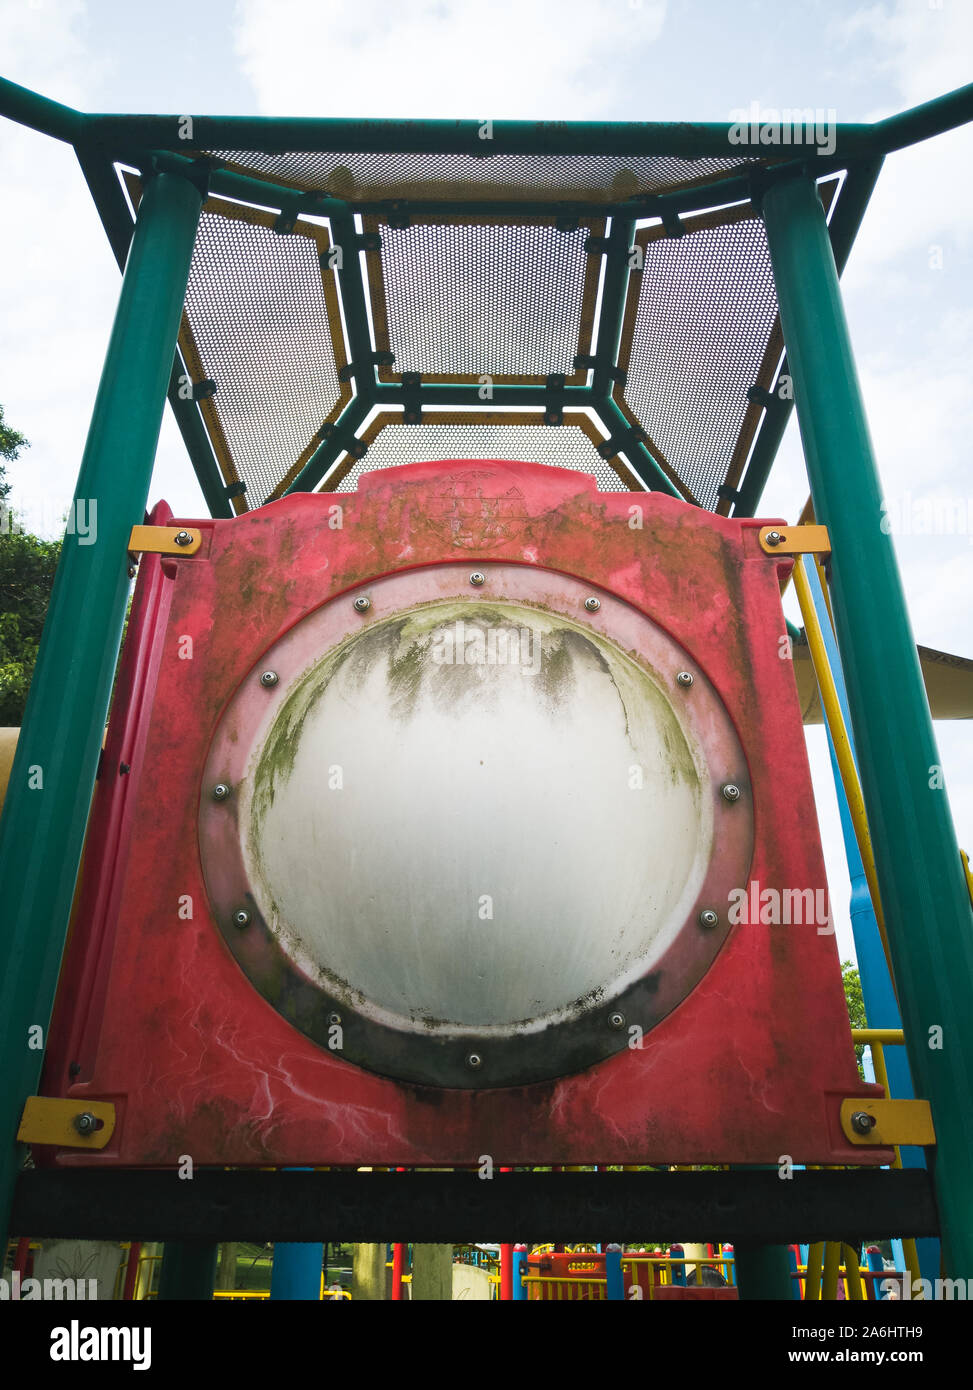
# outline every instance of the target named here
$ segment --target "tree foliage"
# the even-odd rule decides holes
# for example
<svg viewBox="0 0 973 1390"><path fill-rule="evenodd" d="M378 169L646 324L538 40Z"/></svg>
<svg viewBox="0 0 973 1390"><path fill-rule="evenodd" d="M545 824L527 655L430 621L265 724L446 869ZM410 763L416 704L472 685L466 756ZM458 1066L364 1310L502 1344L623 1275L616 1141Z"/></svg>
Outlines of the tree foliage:
<svg viewBox="0 0 973 1390"><path fill-rule="evenodd" d="M61 546L60 541L45 541L19 529L15 515L8 511L5 501L11 490L0 461L0 725L17 725L21 723ZM0 406L0 459L13 462L28 443L24 436L6 423Z"/></svg>
<svg viewBox="0 0 973 1390"><path fill-rule="evenodd" d="M859 971L851 961L843 961L842 966L842 975L846 1002L851 1028L864 1028L868 1026ZM864 1050L864 1044L856 1044L855 1049L860 1074L864 1079L864 1071L862 1061Z"/></svg>

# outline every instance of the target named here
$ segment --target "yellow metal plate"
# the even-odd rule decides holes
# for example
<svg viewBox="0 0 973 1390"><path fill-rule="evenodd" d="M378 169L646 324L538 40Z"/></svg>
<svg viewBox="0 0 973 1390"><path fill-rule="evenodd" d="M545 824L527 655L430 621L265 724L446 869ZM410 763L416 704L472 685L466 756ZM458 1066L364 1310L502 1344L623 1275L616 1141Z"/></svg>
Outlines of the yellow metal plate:
<svg viewBox="0 0 973 1390"><path fill-rule="evenodd" d="M198 529L186 527L161 527L140 525L132 528L128 549L132 554L143 553L152 553L172 555L191 555L198 551L202 542L202 532ZM177 536L190 538L184 544L176 540Z"/></svg>
<svg viewBox="0 0 973 1390"><path fill-rule="evenodd" d="M115 1128L115 1105L107 1102L39 1097L27 1098L17 1135L18 1141L35 1145L48 1145L81 1149L102 1149L109 1143ZM76 1123L79 1116L91 1116L102 1126L87 1134L81 1133Z"/></svg>
<svg viewBox="0 0 973 1390"><path fill-rule="evenodd" d="M843 1133L852 1144L863 1146L934 1145L936 1141L929 1101L912 1099L844 1099L841 1104L840 1117ZM876 1122L867 1134L859 1133L852 1124L852 1116L858 1113L868 1114Z"/></svg>
<svg viewBox="0 0 973 1390"><path fill-rule="evenodd" d="M771 526L760 528L759 539L761 547L767 554L774 555L812 554L827 555L831 552L830 538L826 527L821 525L800 525L791 527L783 526ZM768 537L780 537L776 542L771 542Z"/></svg>

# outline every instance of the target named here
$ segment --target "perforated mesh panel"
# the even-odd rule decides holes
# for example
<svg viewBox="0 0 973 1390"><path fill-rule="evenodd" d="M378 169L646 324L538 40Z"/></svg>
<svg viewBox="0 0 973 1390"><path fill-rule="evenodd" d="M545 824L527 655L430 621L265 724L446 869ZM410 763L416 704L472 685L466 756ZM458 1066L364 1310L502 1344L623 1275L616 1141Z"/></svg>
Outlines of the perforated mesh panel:
<svg viewBox="0 0 973 1390"><path fill-rule="evenodd" d="M748 408L747 389L756 384L778 319L776 293L762 219L752 214L723 226L705 225L713 219L699 219L699 228L679 239L648 239L656 233L639 233L645 256L644 271L632 281L638 310L627 318L621 357L629 372L622 400L649 437L651 452L662 456L703 507L713 509L717 502L717 489L726 479Z"/></svg>
<svg viewBox="0 0 973 1390"><path fill-rule="evenodd" d="M442 424L410 426L391 424L381 429L364 458L355 464L332 489L337 492L354 491L363 473L402 464L445 459L495 459L541 463L588 473L596 478L600 491L642 490L635 478L628 483L598 455L593 443L581 428L569 426L547 427L542 424L509 426L502 425ZM624 465L619 461L619 468L625 473Z"/></svg>
<svg viewBox="0 0 973 1390"><path fill-rule="evenodd" d="M351 389L339 383L336 356L334 340L341 332L330 270L323 280L318 254L329 245L325 228L313 227L303 234L279 235L258 222L259 214L217 214L204 210L194 251L186 300L186 318L193 339L186 362L196 355L196 371L217 383L217 393L201 407L225 475L246 481L248 506L259 505L314 450L314 436L325 420L334 418Z"/></svg>
<svg viewBox="0 0 973 1390"><path fill-rule="evenodd" d="M396 379L404 372L421 372L425 379L474 379L485 373L502 382L505 378L541 380L550 373L563 373L572 381L584 379L572 366L575 354L589 352L599 262L583 250L587 236L603 231L603 222L584 224L571 233L547 224L500 224L483 220L460 224L422 221L398 230L377 219L365 218L366 228L380 231L382 250L367 257L377 348L395 352L395 368L380 371L383 379Z"/></svg>
<svg viewBox="0 0 973 1390"><path fill-rule="evenodd" d="M549 200L619 200L699 184L725 176L726 172L764 161L737 156L691 160L672 157L641 157L572 155L522 155L500 154L477 157L461 154L397 153L331 153L315 151L270 154L244 151L216 151L209 154L230 166L290 186L329 193L351 201L427 198Z"/></svg>

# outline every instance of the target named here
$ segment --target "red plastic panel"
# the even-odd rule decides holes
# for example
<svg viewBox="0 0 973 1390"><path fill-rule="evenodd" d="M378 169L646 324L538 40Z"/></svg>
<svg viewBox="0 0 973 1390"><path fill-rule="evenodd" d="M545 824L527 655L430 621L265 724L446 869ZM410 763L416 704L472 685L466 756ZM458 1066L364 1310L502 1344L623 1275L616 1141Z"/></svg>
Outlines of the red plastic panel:
<svg viewBox="0 0 973 1390"><path fill-rule="evenodd" d="M231 521L202 521L203 545L194 557L144 561L88 842L81 899L57 1006L45 1084L46 1093L114 1100L119 1116L111 1145L100 1153L56 1153L58 1164L170 1165L188 1153L196 1163L219 1165L477 1165L484 1154L501 1164L682 1163L889 1163L888 1150L853 1148L840 1133L841 1099L882 1093L857 1077L834 938L817 926L736 921L700 982L643 1040L581 1070L530 1084L483 1089L416 1084L366 1070L305 1035L255 988L229 949L207 896L199 840L204 768L223 715L262 655L313 610L362 584L417 567L449 564L541 567L573 577L646 615L688 653L728 710L746 759L755 840L748 881L757 891L826 890L800 713L779 600L779 581L789 562L765 556L757 541L758 522L726 520L659 494L600 494L588 477L537 465L453 461L368 473L354 495L294 495Z"/></svg>

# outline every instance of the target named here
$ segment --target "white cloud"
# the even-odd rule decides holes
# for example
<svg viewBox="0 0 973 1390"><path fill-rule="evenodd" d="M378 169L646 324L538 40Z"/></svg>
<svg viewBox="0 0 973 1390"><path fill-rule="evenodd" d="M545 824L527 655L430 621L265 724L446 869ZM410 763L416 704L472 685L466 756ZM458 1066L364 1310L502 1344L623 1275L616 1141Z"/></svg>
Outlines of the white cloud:
<svg viewBox="0 0 973 1390"><path fill-rule="evenodd" d="M342 0L241 0L236 45L243 67L256 91L261 112L273 115L466 118L471 119L580 119L596 117L615 90L618 57L659 38L665 21L666 0L453 0L449 3L424 3L420 0L363 0L351 7Z"/></svg>

